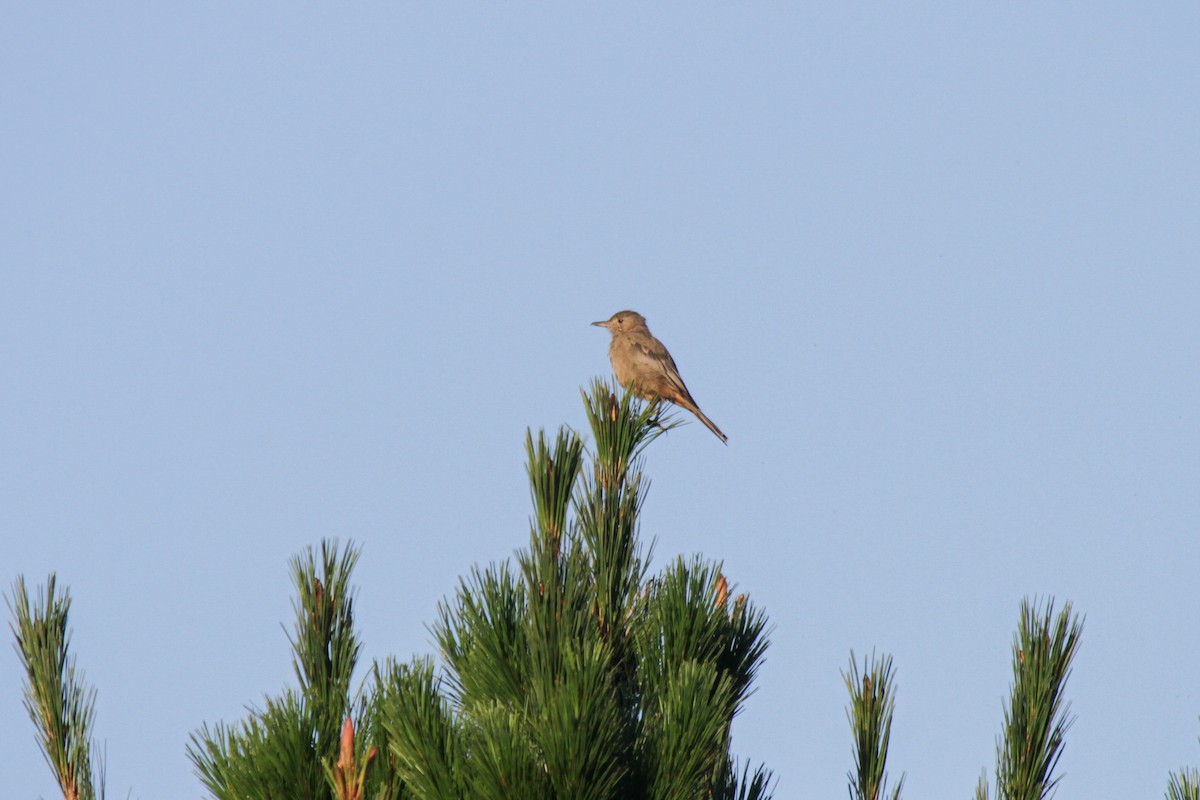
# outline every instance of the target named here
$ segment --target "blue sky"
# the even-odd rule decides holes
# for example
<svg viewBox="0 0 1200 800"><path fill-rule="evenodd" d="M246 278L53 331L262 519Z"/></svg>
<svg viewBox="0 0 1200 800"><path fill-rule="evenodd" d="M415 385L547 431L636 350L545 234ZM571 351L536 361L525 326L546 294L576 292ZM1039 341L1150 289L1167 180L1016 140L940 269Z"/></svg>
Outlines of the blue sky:
<svg viewBox="0 0 1200 800"><path fill-rule="evenodd" d="M726 448L697 423L672 432L650 448L643 536L656 539L656 567L683 552L723 560L730 580L764 606L776 628L757 691L736 724L734 750L777 771L779 798L843 796L851 755L841 674L851 650L893 654L899 690L891 763L913 797L968 797L983 766L991 773L1020 599L1034 595L1072 601L1087 621L1068 695L1079 718L1068 736L1058 797L1160 796L1170 769L1199 764L1200 365L1200 10L1188 3L845 4L745 3L262 4L9 5L0 15L0 375L0 582L55 573L72 589L75 655L99 693L97 730L107 744L111 796L200 797L184 748L188 734L290 684L288 557L327 536L362 543L359 612L367 659L430 653L433 610L471 565L504 558L526 543L530 508L522 463L525 428L585 427L578 387L608 373L607 334L587 324L633 307L671 350L697 401L731 438ZM13 798L56 795L20 701L18 660L0 656L0 783Z"/></svg>

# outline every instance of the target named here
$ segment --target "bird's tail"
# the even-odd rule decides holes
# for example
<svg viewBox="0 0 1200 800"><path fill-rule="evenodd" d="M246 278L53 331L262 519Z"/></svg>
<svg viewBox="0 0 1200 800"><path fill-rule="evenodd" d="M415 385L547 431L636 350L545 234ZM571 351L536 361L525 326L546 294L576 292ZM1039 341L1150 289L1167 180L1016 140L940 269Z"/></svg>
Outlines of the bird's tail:
<svg viewBox="0 0 1200 800"><path fill-rule="evenodd" d="M727 444L728 438L718 427L715 423L710 420L698 407L694 406L690 409L699 420L723 442Z"/></svg>

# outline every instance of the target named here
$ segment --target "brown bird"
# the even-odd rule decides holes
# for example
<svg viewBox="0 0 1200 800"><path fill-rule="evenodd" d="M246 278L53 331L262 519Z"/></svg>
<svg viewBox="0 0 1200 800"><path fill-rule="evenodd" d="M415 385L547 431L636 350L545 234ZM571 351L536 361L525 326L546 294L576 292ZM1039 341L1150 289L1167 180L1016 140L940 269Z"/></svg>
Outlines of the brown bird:
<svg viewBox="0 0 1200 800"><path fill-rule="evenodd" d="M664 345L651 334L643 317L635 311L619 311L606 321L594 322L593 325L608 329L612 335L609 356L618 382L629 391L650 401L665 399L691 412L723 442L727 442L727 437L698 407L680 376L674 361Z"/></svg>

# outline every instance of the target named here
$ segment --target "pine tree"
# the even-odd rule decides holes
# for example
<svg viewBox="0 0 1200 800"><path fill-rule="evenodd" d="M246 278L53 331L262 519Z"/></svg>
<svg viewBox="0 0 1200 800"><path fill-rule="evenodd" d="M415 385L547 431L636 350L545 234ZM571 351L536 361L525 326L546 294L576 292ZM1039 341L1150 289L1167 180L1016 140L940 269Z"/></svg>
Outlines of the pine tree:
<svg viewBox="0 0 1200 800"><path fill-rule="evenodd" d="M360 651L350 578L361 551L328 541L291 561L296 592L293 661L299 687L268 698L243 721L195 731L187 752L213 798L294 798L318 800L406 800L410 798L591 798L755 800L770 797L771 774L764 768L738 767L729 752L731 722L746 700L767 647L766 617L741 594L734 601L720 564L697 556L675 559L660 573L649 578L649 556L639 540L638 516L646 490L641 471L644 449L674 424L657 409L598 381L584 398L594 441L590 456L577 433L561 429L553 441L527 434L526 445L534 511L529 546L509 562L471 570L431 626L441 655L373 665L365 685L353 696L350 687ZM1055 771L1072 718L1064 691L1083 625L1068 604L1055 616L1053 604L1025 600L1013 646L1014 678L997 747L996 796L1004 800L1046 800L1058 783ZM95 690L86 684L69 649L69 597L50 576L43 601L32 602L21 577L9 602L18 651L26 671L25 701L44 753L67 800L103 797L103 765L92 758ZM855 768L848 774L852 800L899 800L904 776L888 791L886 764L896 700L892 659L873 655L859 667L852 652L849 671L842 674L852 699L847 713L855 741ZM1170 776L1167 800L1200 800L1200 772L1186 769ZM975 789L978 800L989 797L985 775Z"/></svg>
<svg viewBox="0 0 1200 800"><path fill-rule="evenodd" d="M657 409L598 381L584 397L595 450L588 458L581 437L563 428L552 441L528 433L526 445L534 512L528 549L517 552L515 567L505 563L472 569L451 600L441 603L433 631L440 649L441 669L429 658L376 664L357 704L348 694L359 647L353 628L353 592L348 581L359 550L323 543L319 564L313 551L292 563L298 594L294 657L300 688L270 700L242 723L201 728L188 751L204 784L215 798L535 798L683 800L693 798L752 800L769 797L770 772L737 766L729 752L731 722L747 698L767 646L765 615L742 595L733 601L719 563L679 557L657 576L648 579L648 555L638 538L638 516L646 490L641 471L643 450L673 424Z"/></svg>
<svg viewBox="0 0 1200 800"><path fill-rule="evenodd" d="M738 771L729 753L730 723L746 698L767 645L765 616L743 597L731 602L719 564L679 558L658 576L647 580L648 558L638 539L638 516L646 489L641 470L643 449L672 424L654 408L598 382L584 398L596 450L588 460L580 436L562 429L553 440L528 434L526 445L534 511L528 549L517 553L515 569L504 563L474 570L461 584L454 599L441 605L434 631L447 671L439 678L427 660L402 669L392 664L379 680L380 718L398 774L415 798L767 798L770 775L763 769Z"/></svg>

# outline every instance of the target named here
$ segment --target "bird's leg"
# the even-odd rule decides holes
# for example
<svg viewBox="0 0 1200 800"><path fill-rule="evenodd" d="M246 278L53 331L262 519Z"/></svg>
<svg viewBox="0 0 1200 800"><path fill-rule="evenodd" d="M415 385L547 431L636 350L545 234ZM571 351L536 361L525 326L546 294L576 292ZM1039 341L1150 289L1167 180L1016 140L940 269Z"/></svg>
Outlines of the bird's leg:
<svg viewBox="0 0 1200 800"><path fill-rule="evenodd" d="M656 427L664 431L667 429L660 423L660 418L662 413L661 400L658 396L654 396L651 401L651 409L653 416L649 419L648 424L653 427Z"/></svg>

